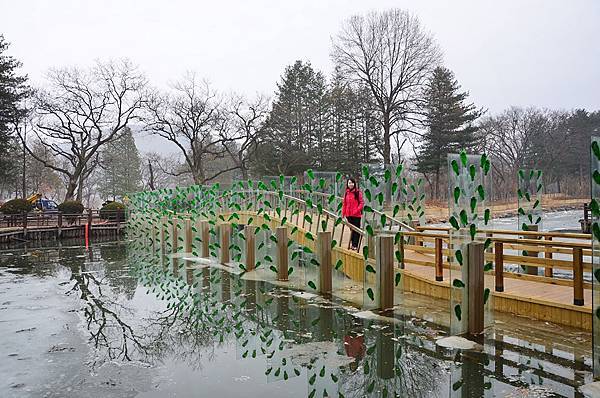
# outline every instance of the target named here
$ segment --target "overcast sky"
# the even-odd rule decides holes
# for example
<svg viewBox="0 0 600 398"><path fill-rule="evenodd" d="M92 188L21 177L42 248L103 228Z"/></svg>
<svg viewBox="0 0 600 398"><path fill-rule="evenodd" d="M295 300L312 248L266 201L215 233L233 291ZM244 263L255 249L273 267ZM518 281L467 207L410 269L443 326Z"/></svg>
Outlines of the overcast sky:
<svg viewBox="0 0 600 398"><path fill-rule="evenodd" d="M189 70L208 79L216 89L227 92L234 91L251 96L258 91L272 96L285 66L299 59L308 61L328 75L332 69L330 58L331 38L338 30L342 21L353 14L395 7L408 9L419 16L425 28L431 31L443 49L445 65L453 70L463 88L471 93L471 99L479 106L498 112L511 105L548 107L600 109L600 1L594 0L411 1L323 0L218 0L210 1L152 0L134 1L0 0L0 31L11 44L10 52L24 63L24 69L36 84L48 68L69 65L89 66L95 59L127 57L139 65L155 86L163 87Z"/></svg>

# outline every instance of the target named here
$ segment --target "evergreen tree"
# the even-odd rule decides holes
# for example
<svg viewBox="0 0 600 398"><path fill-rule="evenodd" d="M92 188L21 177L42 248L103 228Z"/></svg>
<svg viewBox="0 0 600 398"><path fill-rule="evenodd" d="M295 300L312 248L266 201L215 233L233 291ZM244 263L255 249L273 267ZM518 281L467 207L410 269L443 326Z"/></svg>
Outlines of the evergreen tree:
<svg viewBox="0 0 600 398"><path fill-rule="evenodd" d="M130 128L126 127L118 138L106 144L106 148L102 151L100 156L101 176L98 189L104 199L121 200L126 194L140 190L142 186L141 169L141 160Z"/></svg>
<svg viewBox="0 0 600 398"><path fill-rule="evenodd" d="M287 67L280 81L272 109L266 122L264 137L258 145L255 163L255 171L260 174L298 174L308 168L314 167L324 158L319 146L322 142L325 117L325 96L326 86L324 77L321 72L316 72L308 62L296 61L293 65Z"/></svg>
<svg viewBox="0 0 600 398"><path fill-rule="evenodd" d="M17 69L21 67L21 63L13 57L4 54L9 45L5 40L3 35L0 35L0 180L17 177L14 175L10 175L14 165L10 164L16 161L11 155L14 151L17 145L17 141L14 135L15 127L25 115L25 110L23 106L23 101L29 93L28 87L26 85L27 77L17 75Z"/></svg>
<svg viewBox="0 0 600 398"><path fill-rule="evenodd" d="M418 151L417 162L416 166L418 171L426 174L433 173L434 177L433 187L435 197L439 197L439 186L440 174L444 170L448 153L456 153L463 149L470 149L475 145L477 128L473 123L481 116L481 112L471 103L465 103L469 92L460 92L460 87L451 70L443 67L437 67L433 72L426 87L425 121L426 125L426 131L421 139L421 145Z"/></svg>

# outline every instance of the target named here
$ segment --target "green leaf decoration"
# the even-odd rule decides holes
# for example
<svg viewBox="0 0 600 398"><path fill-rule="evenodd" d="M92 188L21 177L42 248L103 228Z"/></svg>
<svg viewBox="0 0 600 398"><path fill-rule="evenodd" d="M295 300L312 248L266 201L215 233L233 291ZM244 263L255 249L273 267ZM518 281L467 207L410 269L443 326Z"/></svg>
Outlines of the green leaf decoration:
<svg viewBox="0 0 600 398"><path fill-rule="evenodd" d="M454 172L458 177L460 174L459 166L456 160L455 159L451 161L451 166Z"/></svg>
<svg viewBox="0 0 600 398"><path fill-rule="evenodd" d="M368 258L369 252L369 248L368 246L364 246L363 249L363 256L365 260Z"/></svg>
<svg viewBox="0 0 600 398"><path fill-rule="evenodd" d="M450 224L451 224L454 229L459 230L460 228L458 222L454 216L451 216L449 219Z"/></svg>
<svg viewBox="0 0 600 398"><path fill-rule="evenodd" d="M402 262L403 258L402 257L402 253L398 250L396 250L395 253L395 257L398 262Z"/></svg>
<svg viewBox="0 0 600 398"><path fill-rule="evenodd" d="M468 222L468 216L465 210L463 208L460 213L460 219L461 223L463 226L467 226Z"/></svg>
<svg viewBox="0 0 600 398"><path fill-rule="evenodd" d="M340 259L338 259L334 267L337 271L338 270L343 266L343 261Z"/></svg>
<svg viewBox="0 0 600 398"><path fill-rule="evenodd" d="M476 167L474 165L470 165L469 170L469 174L471 178L471 181L473 181L475 180L476 172Z"/></svg>
<svg viewBox="0 0 600 398"><path fill-rule="evenodd" d="M484 224L487 225L488 225L489 222L491 217L491 213L489 208L486 208L484 211Z"/></svg>
<svg viewBox="0 0 600 398"><path fill-rule="evenodd" d="M373 236L374 234L374 232L372 226L370 224L365 227L365 228L368 234L368 235Z"/></svg>
<svg viewBox="0 0 600 398"><path fill-rule="evenodd" d="M474 240L477 233L477 229L475 224L471 224L469 228L469 232L470 234L471 240Z"/></svg>
<svg viewBox="0 0 600 398"><path fill-rule="evenodd" d="M315 290L317 289L317 288L314 282L312 281L308 281L308 286Z"/></svg>
<svg viewBox="0 0 600 398"><path fill-rule="evenodd" d="M593 179L596 184L600 184L600 172L599 174L598 170L595 170L592 175Z"/></svg>
<svg viewBox="0 0 600 398"><path fill-rule="evenodd" d="M376 270L369 264L367 264L366 268L365 268L367 272L374 273L376 273Z"/></svg>
<svg viewBox="0 0 600 398"><path fill-rule="evenodd" d="M309 179L312 180L314 179L314 173L312 169L308 169L306 172Z"/></svg>
<svg viewBox="0 0 600 398"><path fill-rule="evenodd" d="M465 286L464 282L459 279L454 279L452 285L457 288L464 288Z"/></svg>
<svg viewBox="0 0 600 398"><path fill-rule="evenodd" d="M481 200L485 200L485 191L483 186L482 185L478 185L477 190L479 196Z"/></svg>
<svg viewBox="0 0 600 398"><path fill-rule="evenodd" d="M484 250L486 250L490 248L492 243L492 239L491 238L487 238L484 243Z"/></svg>
<svg viewBox="0 0 600 398"><path fill-rule="evenodd" d="M400 177L402 173L403 169L403 164L399 164L399 166L398 164L395 171L396 177Z"/></svg>
<svg viewBox="0 0 600 398"><path fill-rule="evenodd" d="M384 174L384 178L385 182L389 182L391 179L391 173L389 169L386 169Z"/></svg>
<svg viewBox="0 0 600 398"><path fill-rule="evenodd" d="M397 204L394 206L393 213L392 217L396 217L396 216L398 213L400 209L400 205Z"/></svg>
<svg viewBox="0 0 600 398"><path fill-rule="evenodd" d="M520 179L524 179L525 178L524 175L524 171L523 169L519 169L518 172L518 176L519 174Z"/></svg>
<svg viewBox="0 0 600 398"><path fill-rule="evenodd" d="M468 160L466 152L464 150L459 154L460 158L462 165L462 166L466 168L468 164Z"/></svg>
<svg viewBox="0 0 600 398"><path fill-rule="evenodd" d="M489 298L490 294L490 290L489 288L485 288L484 291L484 305L486 304Z"/></svg>
<svg viewBox="0 0 600 398"><path fill-rule="evenodd" d="M368 180L372 186L377 187L379 186L379 182L377 180L374 176L370 176Z"/></svg>
<svg viewBox="0 0 600 398"><path fill-rule="evenodd" d="M590 210L593 217L600 217L600 207L596 199L592 199L590 203Z"/></svg>
<svg viewBox="0 0 600 398"><path fill-rule="evenodd" d="M453 195L455 204L458 204L458 201L460 197L461 193L461 191L459 187L458 186L454 188Z"/></svg>
<svg viewBox="0 0 600 398"><path fill-rule="evenodd" d="M594 238L596 241L600 241L600 227L597 222L594 222L592 225L592 231Z"/></svg>
<svg viewBox="0 0 600 398"><path fill-rule="evenodd" d="M371 301L374 301L374 293L372 289L373 288L368 288L367 290L367 294Z"/></svg>
<svg viewBox="0 0 600 398"><path fill-rule="evenodd" d="M342 178L342 174L341 172L337 172L336 175L335 180L337 181L335 182L340 182Z"/></svg>
<svg viewBox="0 0 600 398"><path fill-rule="evenodd" d="M382 228L384 228L386 224L387 217L383 212L380 216L380 221Z"/></svg>
<svg viewBox="0 0 600 398"><path fill-rule="evenodd" d="M487 262L484 266L484 272L491 271L493 268L493 262Z"/></svg>
<svg viewBox="0 0 600 398"><path fill-rule="evenodd" d="M397 287L401 280L401 272L400 274L399 272L395 274L395 286Z"/></svg>
<svg viewBox="0 0 600 398"><path fill-rule="evenodd" d="M455 305L454 310L455 315L458 320L461 321L462 317L462 311L461 306L462 305L459 304Z"/></svg>
<svg viewBox="0 0 600 398"><path fill-rule="evenodd" d="M275 273L278 273L278 271L276 267L272 265L268 268Z"/></svg>
<svg viewBox="0 0 600 398"><path fill-rule="evenodd" d="M289 267L288 270L288 276L289 276L293 273L294 269L293 267Z"/></svg>
<svg viewBox="0 0 600 398"><path fill-rule="evenodd" d="M364 194L368 201L371 202L372 200L372 195L370 189L368 189L368 188L364 190Z"/></svg>
<svg viewBox="0 0 600 398"><path fill-rule="evenodd" d="M463 258L462 251L460 249L455 251L455 257L460 266L464 265L463 264Z"/></svg>
<svg viewBox="0 0 600 398"><path fill-rule="evenodd" d="M526 223L522 223L521 228L522 231L528 231L528 225Z"/></svg>
<svg viewBox="0 0 600 398"><path fill-rule="evenodd" d="M471 197L470 201L470 205L471 213L474 213L476 209L477 203L477 199L475 197Z"/></svg>

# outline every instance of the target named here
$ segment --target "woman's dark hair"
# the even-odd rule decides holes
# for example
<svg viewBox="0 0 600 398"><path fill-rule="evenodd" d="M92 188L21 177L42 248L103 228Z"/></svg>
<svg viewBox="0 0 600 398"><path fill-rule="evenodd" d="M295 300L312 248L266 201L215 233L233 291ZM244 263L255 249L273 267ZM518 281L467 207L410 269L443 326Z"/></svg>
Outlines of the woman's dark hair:
<svg viewBox="0 0 600 398"><path fill-rule="evenodd" d="M346 182L346 189L348 189L348 181L352 181L354 184L354 188L350 191L353 192L356 201L360 200L359 199L359 192L358 185L355 179L351 177L349 177Z"/></svg>

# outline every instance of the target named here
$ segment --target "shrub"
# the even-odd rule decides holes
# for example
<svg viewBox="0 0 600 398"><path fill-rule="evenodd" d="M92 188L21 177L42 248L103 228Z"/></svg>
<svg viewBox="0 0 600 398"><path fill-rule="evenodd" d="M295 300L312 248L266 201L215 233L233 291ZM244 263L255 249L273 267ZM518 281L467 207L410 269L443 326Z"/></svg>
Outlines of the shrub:
<svg viewBox="0 0 600 398"><path fill-rule="evenodd" d="M103 219L113 221L125 221L125 213L126 207L123 203L117 202L109 202L104 204L104 206L100 210L100 218Z"/></svg>
<svg viewBox="0 0 600 398"><path fill-rule="evenodd" d="M58 205L58 210L65 214L82 214L84 210L84 207L82 203L78 201L66 201Z"/></svg>
<svg viewBox="0 0 600 398"><path fill-rule="evenodd" d="M8 201L3 204L0 208L0 212L4 214L20 214L25 212L29 212L34 206L25 199L20 198L16 198Z"/></svg>

